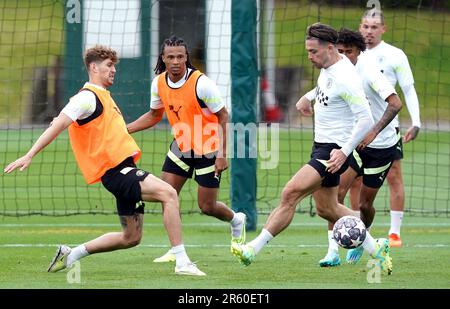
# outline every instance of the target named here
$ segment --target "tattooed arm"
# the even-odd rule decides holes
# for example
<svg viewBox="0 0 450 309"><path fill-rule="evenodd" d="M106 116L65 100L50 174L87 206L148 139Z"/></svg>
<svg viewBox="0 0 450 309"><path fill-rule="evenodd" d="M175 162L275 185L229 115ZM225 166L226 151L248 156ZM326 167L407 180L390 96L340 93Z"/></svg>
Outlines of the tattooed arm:
<svg viewBox="0 0 450 309"><path fill-rule="evenodd" d="M359 143L358 149L362 149L371 143L376 137L395 117L402 108L402 103L400 99L397 94L393 93L386 98L388 105L382 117L372 128L360 144Z"/></svg>

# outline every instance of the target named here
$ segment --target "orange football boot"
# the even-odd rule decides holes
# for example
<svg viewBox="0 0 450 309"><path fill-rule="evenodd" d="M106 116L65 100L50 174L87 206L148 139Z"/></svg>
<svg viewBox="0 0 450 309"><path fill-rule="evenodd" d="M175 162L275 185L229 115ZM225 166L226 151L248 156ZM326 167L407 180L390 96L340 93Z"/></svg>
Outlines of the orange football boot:
<svg viewBox="0 0 450 309"><path fill-rule="evenodd" d="M394 247L401 247L402 245L402 239L401 241L400 236L394 233L391 233L389 236L389 245L391 248Z"/></svg>

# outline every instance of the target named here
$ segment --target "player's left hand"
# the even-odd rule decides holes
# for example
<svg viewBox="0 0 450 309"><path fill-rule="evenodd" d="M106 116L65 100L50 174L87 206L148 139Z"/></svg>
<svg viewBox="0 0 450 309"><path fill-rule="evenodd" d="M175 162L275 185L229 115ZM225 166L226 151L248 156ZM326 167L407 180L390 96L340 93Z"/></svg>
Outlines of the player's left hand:
<svg viewBox="0 0 450 309"><path fill-rule="evenodd" d="M215 165L215 175L218 176L225 170L228 168L228 163L226 158L220 157L222 158L216 158Z"/></svg>
<svg viewBox="0 0 450 309"><path fill-rule="evenodd" d="M376 138L377 134L371 130L359 144L357 147L358 150L362 150L363 149L368 145Z"/></svg>
<svg viewBox="0 0 450 309"><path fill-rule="evenodd" d="M403 142L406 143L407 143L412 140L414 140L417 136L419 132L420 128L416 126L413 126L409 128L403 138Z"/></svg>
<svg viewBox="0 0 450 309"><path fill-rule="evenodd" d="M330 158L327 162L328 165L327 170L328 172L333 173L337 172L341 168L345 161L346 161L347 157L340 149L333 149L330 153Z"/></svg>

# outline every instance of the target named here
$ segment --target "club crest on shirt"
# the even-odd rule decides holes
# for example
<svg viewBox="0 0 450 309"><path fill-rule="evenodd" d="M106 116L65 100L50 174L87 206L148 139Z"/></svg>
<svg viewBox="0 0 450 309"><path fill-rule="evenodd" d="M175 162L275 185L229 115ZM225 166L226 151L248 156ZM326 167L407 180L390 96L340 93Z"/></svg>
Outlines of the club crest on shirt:
<svg viewBox="0 0 450 309"><path fill-rule="evenodd" d="M137 170L136 172L136 176L140 177L144 175L146 173L142 170Z"/></svg>
<svg viewBox="0 0 450 309"><path fill-rule="evenodd" d="M330 89L332 87L333 81L330 77L327 81L326 86L327 89Z"/></svg>

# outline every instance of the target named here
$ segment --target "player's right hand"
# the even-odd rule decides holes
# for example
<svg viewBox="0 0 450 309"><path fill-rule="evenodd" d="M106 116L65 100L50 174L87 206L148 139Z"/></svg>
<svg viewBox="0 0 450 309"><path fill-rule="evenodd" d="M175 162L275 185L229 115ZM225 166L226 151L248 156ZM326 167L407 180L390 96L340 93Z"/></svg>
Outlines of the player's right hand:
<svg viewBox="0 0 450 309"><path fill-rule="evenodd" d="M26 169L31 163L32 158L30 158L30 157L26 155L22 157L11 163L4 169L4 173L8 174L18 168L21 168L18 170L22 171Z"/></svg>
<svg viewBox="0 0 450 309"><path fill-rule="evenodd" d="M330 153L330 158L327 162L328 166L327 167L327 171L331 173L336 173L340 169L347 159L347 156L339 149L333 149Z"/></svg>

